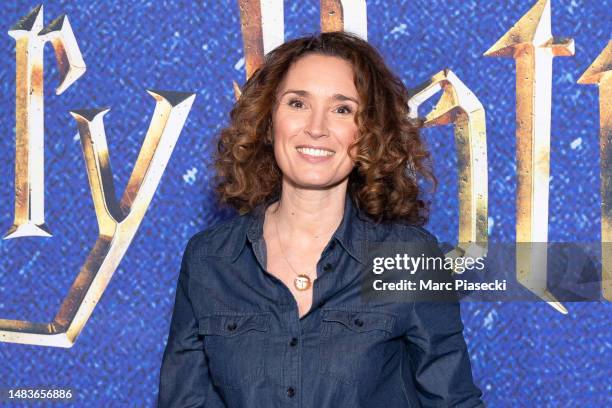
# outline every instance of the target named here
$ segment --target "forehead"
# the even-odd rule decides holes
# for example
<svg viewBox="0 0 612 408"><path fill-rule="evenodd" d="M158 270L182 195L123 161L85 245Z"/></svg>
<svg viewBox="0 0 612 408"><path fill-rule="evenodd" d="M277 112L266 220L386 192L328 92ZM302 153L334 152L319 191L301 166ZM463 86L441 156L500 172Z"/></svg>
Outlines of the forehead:
<svg viewBox="0 0 612 408"><path fill-rule="evenodd" d="M291 65L284 77L279 86L279 92L287 88L308 90L325 92L328 91L334 93L341 90L356 96L357 92L354 82L353 75L353 69L350 63L344 59L339 57L315 54L309 54L300 58Z"/></svg>

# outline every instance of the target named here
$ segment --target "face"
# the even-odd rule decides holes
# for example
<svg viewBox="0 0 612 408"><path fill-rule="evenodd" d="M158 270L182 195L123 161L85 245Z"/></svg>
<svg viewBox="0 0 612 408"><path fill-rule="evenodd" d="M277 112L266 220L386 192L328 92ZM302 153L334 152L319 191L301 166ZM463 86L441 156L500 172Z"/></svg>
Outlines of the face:
<svg viewBox="0 0 612 408"><path fill-rule="evenodd" d="M358 93L353 81L353 71L350 63L338 57L310 54L300 58L291 66L278 88L276 98L277 102L272 114L275 157L284 177L297 186L304 188L327 188L346 181L354 165L348 151L349 145L357 138L358 128L355 122L355 117L359 102Z"/></svg>

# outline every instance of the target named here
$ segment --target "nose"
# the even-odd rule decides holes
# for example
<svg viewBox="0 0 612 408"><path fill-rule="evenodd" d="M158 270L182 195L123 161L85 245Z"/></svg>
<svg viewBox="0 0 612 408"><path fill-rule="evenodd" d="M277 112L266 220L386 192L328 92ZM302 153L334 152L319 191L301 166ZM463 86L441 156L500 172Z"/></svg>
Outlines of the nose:
<svg viewBox="0 0 612 408"><path fill-rule="evenodd" d="M322 109L313 109L308 119L305 129L306 134L313 138L318 138L329 135L328 134L326 115L326 112Z"/></svg>

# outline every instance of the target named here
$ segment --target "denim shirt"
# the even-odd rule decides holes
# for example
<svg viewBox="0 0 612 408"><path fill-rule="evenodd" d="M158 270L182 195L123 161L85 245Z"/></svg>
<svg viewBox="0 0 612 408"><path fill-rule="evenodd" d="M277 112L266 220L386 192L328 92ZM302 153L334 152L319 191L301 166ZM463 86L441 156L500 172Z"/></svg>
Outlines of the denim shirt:
<svg viewBox="0 0 612 408"><path fill-rule="evenodd" d="M362 215L347 194L342 221L323 251L316 267L317 277L313 282L313 301L311 309L300 319L295 298L282 281L266 271L266 247L263 235L264 212L267 205L262 204L253 211L197 233L189 239L183 255L168 339L161 365L158 407L256 408L291 407L317 408L484 407L481 391L473 382L458 302L364 302L360 294L360 284L357 274L364 262L364 248L359 242L395 240L433 242L439 251L437 239L424 228L410 225L374 223Z"/></svg>

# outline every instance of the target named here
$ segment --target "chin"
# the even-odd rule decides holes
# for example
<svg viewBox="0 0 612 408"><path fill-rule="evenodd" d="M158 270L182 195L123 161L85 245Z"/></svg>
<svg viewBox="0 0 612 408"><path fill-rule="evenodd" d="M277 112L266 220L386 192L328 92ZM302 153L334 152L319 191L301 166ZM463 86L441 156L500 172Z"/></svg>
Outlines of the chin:
<svg viewBox="0 0 612 408"><path fill-rule="evenodd" d="M312 189L323 189L330 188L336 185L343 180L336 180L330 177L299 177L297 178L293 178L293 184L301 188Z"/></svg>

